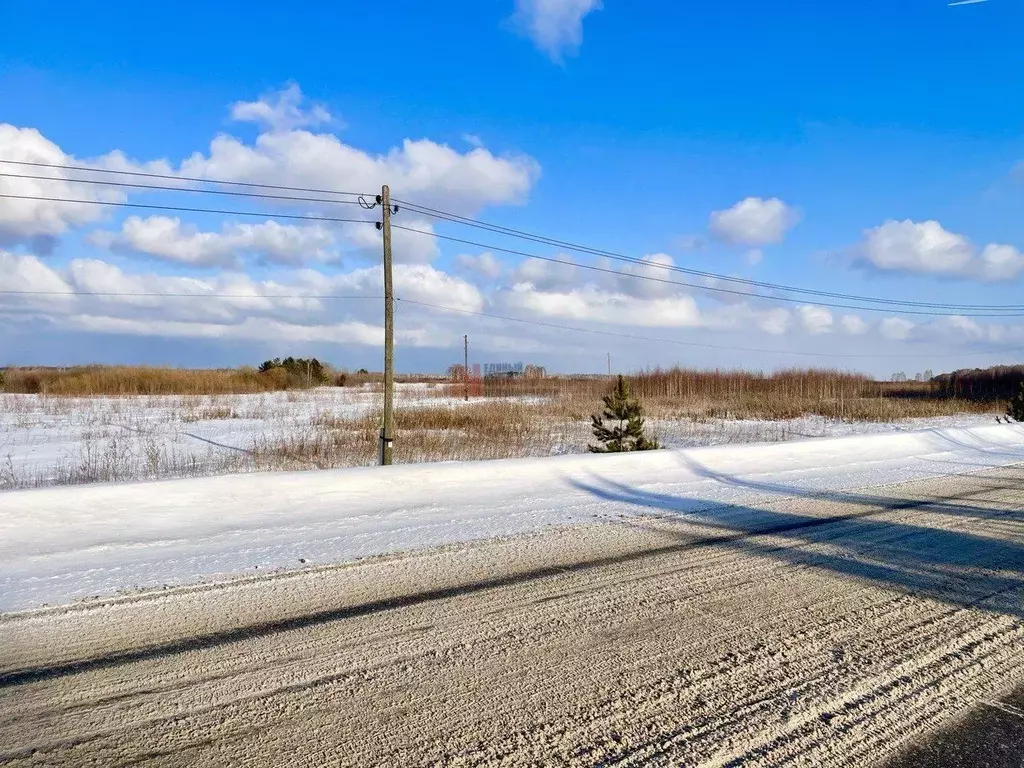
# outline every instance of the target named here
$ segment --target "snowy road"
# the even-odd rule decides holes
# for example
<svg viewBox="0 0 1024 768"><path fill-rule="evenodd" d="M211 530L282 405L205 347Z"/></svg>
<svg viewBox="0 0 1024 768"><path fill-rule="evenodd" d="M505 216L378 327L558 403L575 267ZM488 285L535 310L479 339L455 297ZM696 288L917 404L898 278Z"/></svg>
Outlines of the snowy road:
<svg viewBox="0 0 1024 768"><path fill-rule="evenodd" d="M35 765L539 765L862 766L879 764L904 745L981 701L991 701L1021 682L1024 657L1024 466L1010 467L859 491L810 491L785 476L755 481L711 473L716 482L759 493L761 501L695 509L692 498L599 475L574 481L612 521L214 586L197 586L0 618L0 763ZM627 506L645 514L616 515Z"/></svg>

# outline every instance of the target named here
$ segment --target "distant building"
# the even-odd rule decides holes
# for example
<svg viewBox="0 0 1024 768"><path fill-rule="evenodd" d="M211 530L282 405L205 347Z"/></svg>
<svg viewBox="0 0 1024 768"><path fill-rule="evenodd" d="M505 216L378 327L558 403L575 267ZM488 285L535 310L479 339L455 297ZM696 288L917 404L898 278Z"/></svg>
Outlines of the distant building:
<svg viewBox="0 0 1024 768"><path fill-rule="evenodd" d="M499 377L511 378L523 375L525 366L523 362L509 363L503 362L499 363L484 363L484 378Z"/></svg>

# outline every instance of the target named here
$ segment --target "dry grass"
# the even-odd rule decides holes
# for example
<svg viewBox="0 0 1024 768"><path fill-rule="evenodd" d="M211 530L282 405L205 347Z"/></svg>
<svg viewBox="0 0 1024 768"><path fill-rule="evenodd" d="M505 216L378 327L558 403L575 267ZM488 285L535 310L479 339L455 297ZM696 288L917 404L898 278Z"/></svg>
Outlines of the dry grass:
<svg viewBox="0 0 1024 768"><path fill-rule="evenodd" d="M192 395L256 393L303 387L301 378L289 377L283 371L273 371L263 374L251 368L225 369L184 369L164 367L129 366L84 366L68 368L8 368L3 371L3 390L9 393L40 394L67 397L186 394Z"/></svg>
<svg viewBox="0 0 1024 768"><path fill-rule="evenodd" d="M1002 405L943 396L930 384L892 386L858 374L826 370L788 370L769 375L742 371L698 371L671 368L628 376L632 394L640 399L649 417L669 419L756 419L779 420L811 415L840 420L889 422L893 420L1000 411ZM593 410L610 385L608 377L550 377L542 379L484 380L484 394L490 397L536 395L561 403L567 415L581 417Z"/></svg>
<svg viewBox="0 0 1024 768"><path fill-rule="evenodd" d="M0 396L0 419L15 432L26 428L70 437L77 447L54 464L25 473L6 456L0 440L0 488L276 470L362 466L375 464L380 420L379 383L373 375L358 377L364 388L350 387L308 392L267 393L253 371L177 371L173 369L86 368L43 374L34 379L19 368L14 378L20 388L38 387L49 394ZM808 436L808 421L791 421L808 415L847 422L889 422L915 418L1001 412L1002 404L945 397L931 384L873 382L864 376L834 371L787 371L772 375L742 372L669 370L648 372L629 377L633 390L646 408L649 432L672 445L694 445L776 441ZM589 417L612 384L608 377L550 377L541 379L486 380L482 397L461 403L462 385L431 380L424 386L397 391L395 462L495 459L583 452L591 439ZM193 423L239 419L243 435L255 421L267 425L231 446L203 440ZM809 431L820 435L832 431L826 422L813 422ZM187 394L167 394L168 390L185 390ZM99 397L104 391L118 397Z"/></svg>

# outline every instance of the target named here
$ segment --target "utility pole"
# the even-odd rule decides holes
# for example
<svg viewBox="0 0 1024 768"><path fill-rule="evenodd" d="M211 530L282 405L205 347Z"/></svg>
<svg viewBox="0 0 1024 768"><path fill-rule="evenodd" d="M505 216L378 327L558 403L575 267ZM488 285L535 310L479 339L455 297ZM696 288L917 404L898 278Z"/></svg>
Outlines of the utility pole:
<svg viewBox="0 0 1024 768"><path fill-rule="evenodd" d="M465 395L464 397L465 401L469 401L469 378L468 355L468 335L464 335L464 375Z"/></svg>
<svg viewBox="0 0 1024 768"><path fill-rule="evenodd" d="M381 195L378 201L382 207L382 218L381 227L383 239L383 254L385 309L384 319L385 333L384 356L384 392L383 423L380 434L379 459L382 466L392 465L393 431L394 363L394 318L392 264L391 225L392 206L390 200L390 191L388 185L383 185Z"/></svg>
<svg viewBox="0 0 1024 768"><path fill-rule="evenodd" d="M611 359L610 352L608 352L607 355L607 361L608 375L610 378L612 374L611 363Z"/></svg>

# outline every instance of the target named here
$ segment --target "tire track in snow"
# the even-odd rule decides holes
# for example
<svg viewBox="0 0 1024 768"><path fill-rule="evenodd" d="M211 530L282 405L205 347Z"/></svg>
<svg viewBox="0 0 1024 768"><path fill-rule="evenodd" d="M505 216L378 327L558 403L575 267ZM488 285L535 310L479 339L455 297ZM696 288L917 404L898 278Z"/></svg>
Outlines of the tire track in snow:
<svg viewBox="0 0 1024 768"><path fill-rule="evenodd" d="M289 576L6 618L0 630L0 761L38 765L121 764L143 761L156 765L280 764L299 754L311 762L350 765L595 765L859 765L875 760L981 698L993 698L1024 666L1020 567L1007 559L1024 550L1024 531L1012 514L1024 500L1024 469L1013 469L879 490L873 502L785 499L709 520L687 517L568 530ZM756 522L759 509L769 522L787 514L795 524L725 535L716 524ZM190 637L219 634L223 642L188 645ZM348 611L369 601L390 606L382 611ZM59 675L19 674L59 666ZM80 665L95 657L110 657L107 664ZM130 655L139 647L163 651Z"/></svg>

